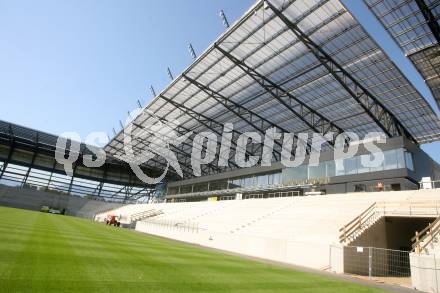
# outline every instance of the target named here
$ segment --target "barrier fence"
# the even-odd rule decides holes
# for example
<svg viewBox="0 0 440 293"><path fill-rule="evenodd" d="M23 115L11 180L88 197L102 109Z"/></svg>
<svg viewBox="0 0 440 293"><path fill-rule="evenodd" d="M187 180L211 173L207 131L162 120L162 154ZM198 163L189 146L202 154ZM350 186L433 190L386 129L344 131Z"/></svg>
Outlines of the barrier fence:
<svg viewBox="0 0 440 293"><path fill-rule="evenodd" d="M330 271L336 271L336 266L338 266L338 272L357 276L368 279L389 283L411 286L411 276L410 255L410 251L404 251L380 248L368 247L346 246L330 246ZM342 265L339 257L339 264L332 255L337 255L342 256Z"/></svg>

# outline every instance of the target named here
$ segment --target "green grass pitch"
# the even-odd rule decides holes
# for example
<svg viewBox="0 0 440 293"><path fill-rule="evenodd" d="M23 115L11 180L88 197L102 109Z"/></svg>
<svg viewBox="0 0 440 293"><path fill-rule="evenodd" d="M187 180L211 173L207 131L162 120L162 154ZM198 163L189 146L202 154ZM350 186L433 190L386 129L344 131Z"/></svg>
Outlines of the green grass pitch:
<svg viewBox="0 0 440 293"><path fill-rule="evenodd" d="M229 255L172 241L146 235L77 218L0 207L0 292L295 292L379 292L378 290L331 278L296 271L278 266Z"/></svg>

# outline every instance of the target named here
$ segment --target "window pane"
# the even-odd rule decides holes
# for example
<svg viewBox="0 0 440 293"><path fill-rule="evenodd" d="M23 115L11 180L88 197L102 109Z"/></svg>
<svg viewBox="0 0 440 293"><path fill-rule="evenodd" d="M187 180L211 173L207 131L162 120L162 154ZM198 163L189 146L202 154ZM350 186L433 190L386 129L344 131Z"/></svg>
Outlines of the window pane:
<svg viewBox="0 0 440 293"><path fill-rule="evenodd" d="M309 166L309 179L315 179L322 178L326 177L326 164L323 162L316 166Z"/></svg>
<svg viewBox="0 0 440 293"><path fill-rule="evenodd" d="M206 183L202 183L194 185L194 192L198 192L207 191L208 189L208 184Z"/></svg>
<svg viewBox="0 0 440 293"><path fill-rule="evenodd" d="M384 170L387 170L398 169L397 154L396 150L390 150L384 152Z"/></svg>
<svg viewBox="0 0 440 293"><path fill-rule="evenodd" d="M406 167L410 170L414 171L414 167L412 154L408 152L405 152L405 155Z"/></svg>
<svg viewBox="0 0 440 293"><path fill-rule="evenodd" d="M213 191L214 190L220 190L227 189L227 181L218 181L216 182L211 182L209 186L209 190Z"/></svg>
<svg viewBox="0 0 440 293"><path fill-rule="evenodd" d="M329 161L327 162L326 163L326 176L329 177L334 177L336 173L335 168L335 162L333 161Z"/></svg>
<svg viewBox="0 0 440 293"><path fill-rule="evenodd" d="M293 183L292 182L292 181L301 180L307 180L308 176L308 169L306 165L296 167L292 168L287 168L283 170L283 183L288 185Z"/></svg>
<svg viewBox="0 0 440 293"><path fill-rule="evenodd" d="M344 159L345 170L345 174L348 175L357 174L357 157L352 157L354 158L350 158Z"/></svg>
<svg viewBox="0 0 440 293"><path fill-rule="evenodd" d="M280 185L281 183L281 173L277 173L273 175L273 185Z"/></svg>
<svg viewBox="0 0 440 293"><path fill-rule="evenodd" d="M183 186L180 188L180 192L181 194L190 193L192 192L192 185L187 185Z"/></svg>
<svg viewBox="0 0 440 293"><path fill-rule="evenodd" d="M171 195L178 194L179 190L179 188L177 187L172 187L168 188L168 195Z"/></svg>
<svg viewBox="0 0 440 293"><path fill-rule="evenodd" d="M382 160L382 162L379 166L375 167L370 167L370 172L372 172L383 171L384 165L383 167L384 163ZM369 157L370 155L370 161L376 160L376 158L374 154L370 154Z"/></svg>
<svg viewBox="0 0 440 293"><path fill-rule="evenodd" d="M399 149L397 150L396 151L398 168L405 168L405 162L404 151L403 149Z"/></svg>
<svg viewBox="0 0 440 293"><path fill-rule="evenodd" d="M231 180L230 181L229 187L230 189L237 188L241 187L240 183L240 179L233 179Z"/></svg>
<svg viewBox="0 0 440 293"><path fill-rule="evenodd" d="M362 173L366 173L370 172L370 167L369 169L368 164L367 162L371 159L369 155L363 155L359 157L358 169L358 173L360 174ZM365 164L362 163L364 160Z"/></svg>
<svg viewBox="0 0 440 293"><path fill-rule="evenodd" d="M246 187L250 187L254 185L255 185L255 178L253 177L247 177L249 178L245 178L244 186Z"/></svg>
<svg viewBox="0 0 440 293"><path fill-rule="evenodd" d="M336 176L340 176L345 175L345 173L344 160L342 159L337 159L339 160L335 160L335 174Z"/></svg>
<svg viewBox="0 0 440 293"><path fill-rule="evenodd" d="M267 186L268 184L268 175L261 175L257 177L257 185L260 186Z"/></svg>

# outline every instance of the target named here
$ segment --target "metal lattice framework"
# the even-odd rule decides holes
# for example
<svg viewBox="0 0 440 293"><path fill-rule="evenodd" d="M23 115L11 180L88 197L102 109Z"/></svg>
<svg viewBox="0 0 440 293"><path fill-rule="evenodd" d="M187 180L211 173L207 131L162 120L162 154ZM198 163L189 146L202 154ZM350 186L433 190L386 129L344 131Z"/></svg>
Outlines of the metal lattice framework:
<svg viewBox="0 0 440 293"><path fill-rule="evenodd" d="M439 106L440 107L440 29L439 21L440 15L440 1L436 0L408 0L404 1L388 0L364 0L370 9L376 16L414 65L424 78Z"/></svg>
<svg viewBox="0 0 440 293"><path fill-rule="evenodd" d="M197 132L211 131L220 137L225 123L234 123L233 138L249 131L257 132L263 135L268 128L275 128L277 132L309 133L308 149L310 149L312 134L317 133L325 134L331 132L338 134L346 131L355 132L361 137L370 132L383 132L389 137L404 136L417 143L432 142L440 139L440 121L426 101L409 82L395 65L338 0L273 0L258 2L252 7L220 37L145 108L164 121L177 121L181 130ZM123 155L123 132L120 132L106 147L106 151L116 155ZM228 168L217 169L205 166L204 175L238 168L233 160L237 145L232 145ZM154 138L151 134L140 141L133 141L133 147L143 151ZM150 118L135 118L133 123L136 133L151 122ZM261 155L262 147L258 144L248 144L246 155ZM281 140L274 143L273 161L279 161L282 149ZM167 158L157 156L152 163L166 164ZM191 143L182 146L181 151L191 154ZM322 147L326 150L333 147L335 141L331 140ZM184 172L184 178L192 177L192 173Z"/></svg>
<svg viewBox="0 0 440 293"><path fill-rule="evenodd" d="M155 186L145 184L136 178L127 164L108 156L106 162L101 168L88 168L82 164L82 156L87 155L94 155L86 145L81 144L79 159L74 165L73 176L66 175L63 166L57 163L55 159L57 136L38 131L6 122L0 120L0 184L19 186L30 186L46 191L71 194L79 196L89 196L95 199L128 203L143 198L149 198L155 190ZM160 174L161 170L152 168L144 171Z"/></svg>

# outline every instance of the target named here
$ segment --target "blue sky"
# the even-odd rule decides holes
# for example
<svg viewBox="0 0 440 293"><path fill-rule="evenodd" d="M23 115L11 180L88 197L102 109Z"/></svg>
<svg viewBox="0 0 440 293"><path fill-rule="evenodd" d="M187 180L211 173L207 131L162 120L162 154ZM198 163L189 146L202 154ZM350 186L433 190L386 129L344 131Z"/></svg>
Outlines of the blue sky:
<svg viewBox="0 0 440 293"><path fill-rule="evenodd" d="M56 134L68 131L76 131L84 138L90 131L104 131L112 136L112 127L119 131L119 120L125 121L127 111L135 109L139 98L143 105L152 98L147 88L152 83L158 92L170 82L165 71L168 65L176 75L192 62L187 49L187 43L191 42L198 54L223 32L224 28L218 15L220 8L224 10L231 23L237 19L253 4L255 0L189 0L159 1L133 0L129 1L107 0L65 0L61 1L53 0L27 1L21 0L0 0L0 119ZM360 0L344 0L347 6L426 98L434 105L433 99L422 79L400 50L366 8ZM422 146L433 157L440 162L440 143Z"/></svg>

